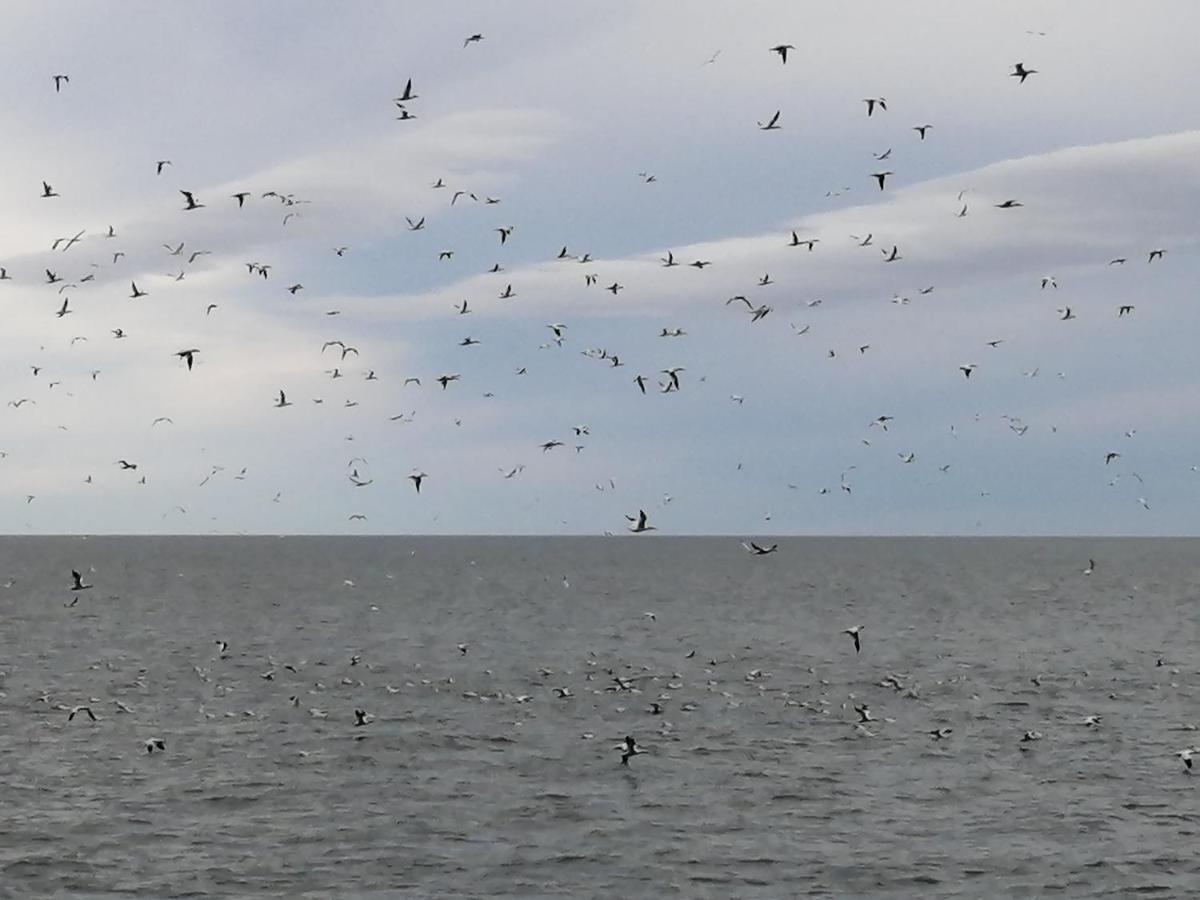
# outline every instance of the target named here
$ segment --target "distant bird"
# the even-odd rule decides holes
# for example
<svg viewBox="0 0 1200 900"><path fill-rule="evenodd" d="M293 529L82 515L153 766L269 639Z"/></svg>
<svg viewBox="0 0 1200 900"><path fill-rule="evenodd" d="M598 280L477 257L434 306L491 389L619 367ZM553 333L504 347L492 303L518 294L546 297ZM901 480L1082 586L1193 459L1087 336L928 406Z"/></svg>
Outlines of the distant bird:
<svg viewBox="0 0 1200 900"><path fill-rule="evenodd" d="M238 201L238 207L241 208L244 206L244 202L247 196L249 196L249 192L242 191L230 196Z"/></svg>
<svg viewBox="0 0 1200 900"><path fill-rule="evenodd" d="M868 117L872 116L877 104L882 111L887 109L885 98L864 98L863 102L867 104L867 113Z"/></svg>
<svg viewBox="0 0 1200 900"><path fill-rule="evenodd" d="M143 745L145 748L147 753L151 754L157 751L165 751L166 748L165 741L159 738L152 738L145 741Z"/></svg>
<svg viewBox="0 0 1200 900"><path fill-rule="evenodd" d="M1082 570L1082 574L1086 575L1090 575L1094 572L1096 563L1093 559L1089 558L1087 568Z"/></svg>
<svg viewBox="0 0 1200 900"><path fill-rule="evenodd" d="M1009 199L995 205L996 208L1004 209L1008 209L1022 207L1023 204L1015 200Z"/></svg>
<svg viewBox="0 0 1200 900"><path fill-rule="evenodd" d="M1156 259L1162 259L1166 250L1160 249L1154 249L1149 252L1147 263L1151 263Z"/></svg>
<svg viewBox="0 0 1200 900"><path fill-rule="evenodd" d="M647 523L647 516L644 510L640 510L636 518L627 515L626 518L631 524L626 528L633 533L641 533L657 529Z"/></svg>
<svg viewBox="0 0 1200 900"><path fill-rule="evenodd" d="M194 355L200 352L200 349L192 348L180 351L177 351L174 355L186 361L188 370L192 370L194 362Z"/></svg>
<svg viewBox="0 0 1200 900"><path fill-rule="evenodd" d="M148 295L148 292L142 291L139 290L135 282L131 282L131 288L132 292L130 296L131 299L137 299Z"/></svg>
<svg viewBox="0 0 1200 900"><path fill-rule="evenodd" d="M1014 63L1014 71L1010 73L1010 77L1019 77L1019 83L1024 83L1027 77L1038 72L1036 69L1027 69L1022 62Z"/></svg>
<svg viewBox="0 0 1200 900"><path fill-rule="evenodd" d="M52 76L51 76L54 82L56 93L60 92L63 84L69 83L69 76L65 74L57 74Z"/></svg>
<svg viewBox="0 0 1200 900"><path fill-rule="evenodd" d="M139 466L135 463L131 463L126 460L122 459L118 460L116 464L120 466L122 470L136 470Z"/></svg>
<svg viewBox="0 0 1200 900"><path fill-rule="evenodd" d="M621 765L629 766L629 759L644 752L637 747L634 737L626 736L622 746Z"/></svg>
<svg viewBox="0 0 1200 900"><path fill-rule="evenodd" d="M1181 759L1187 770L1191 771L1193 767L1193 758L1196 754L1200 754L1200 748L1192 747L1177 752L1177 756Z"/></svg>
<svg viewBox="0 0 1200 900"><path fill-rule="evenodd" d="M443 390L445 390L450 382L459 380L461 376L458 374L450 374L448 375L442 375L435 379L437 382L441 384Z"/></svg>
<svg viewBox="0 0 1200 900"><path fill-rule="evenodd" d="M890 251L886 250L881 251L885 257L885 262L892 262L904 258L899 255L897 246L893 245Z"/></svg>
<svg viewBox="0 0 1200 900"><path fill-rule="evenodd" d="M68 716L68 721L72 721L77 714L82 712L87 714L88 718L94 722L98 720L89 706L82 705L80 706L75 706L70 712Z"/></svg>
<svg viewBox="0 0 1200 900"><path fill-rule="evenodd" d="M422 483L424 479L428 477L426 473L421 472L419 473L415 473L407 476L409 480L413 481L417 493L420 493Z"/></svg>
<svg viewBox="0 0 1200 900"><path fill-rule="evenodd" d="M1105 464L1107 465L1111 463L1112 461L1121 457L1121 454L1118 452L1109 452L1105 454Z"/></svg>
<svg viewBox="0 0 1200 900"><path fill-rule="evenodd" d="M1054 276L1044 276L1041 280L1041 289L1045 289L1048 286L1057 290L1058 286Z"/></svg>
<svg viewBox="0 0 1200 900"><path fill-rule="evenodd" d="M932 125L927 124L923 125L914 126L912 130L916 131L919 135L921 140L925 140L927 130L933 127Z"/></svg>
<svg viewBox="0 0 1200 900"><path fill-rule="evenodd" d="M1060 320L1064 321L1076 318L1069 306L1055 310L1059 313Z"/></svg>
<svg viewBox="0 0 1200 900"><path fill-rule="evenodd" d="M185 211L204 207L205 204L197 203L191 191L183 190L178 191L183 195L186 201Z"/></svg>
<svg viewBox="0 0 1200 900"><path fill-rule="evenodd" d="M1127 314L1132 314L1135 308L1133 305L1127 304L1118 306L1118 318L1125 316Z"/></svg>
<svg viewBox="0 0 1200 900"><path fill-rule="evenodd" d="M74 311L68 309L69 298L64 298L62 305L55 313L56 317L61 318Z"/></svg>
<svg viewBox="0 0 1200 900"><path fill-rule="evenodd" d="M55 192L50 184L43 180L42 183L43 192L41 196L43 198L48 198L61 196L56 192Z"/></svg>
<svg viewBox="0 0 1200 900"><path fill-rule="evenodd" d="M275 404L276 408L282 408L293 405L291 402L286 400L285 391L280 390L278 398Z"/></svg>
<svg viewBox="0 0 1200 900"><path fill-rule="evenodd" d="M842 634L846 634L852 637L855 647L856 653L860 652L861 646L860 635L865 630L865 626L861 625L857 625L847 629L843 630Z"/></svg>
<svg viewBox="0 0 1200 900"><path fill-rule="evenodd" d="M795 49L793 45L787 44L781 44L774 47L769 48L769 52L777 53L780 56L782 64L786 64L788 51Z"/></svg>
<svg viewBox="0 0 1200 900"><path fill-rule="evenodd" d="M778 121L782 112L778 109L766 123L758 122L758 127L762 130L779 130L780 128Z"/></svg>
<svg viewBox="0 0 1200 900"><path fill-rule="evenodd" d="M484 38L483 34L477 33L471 35L464 40L463 48L466 48L469 44L481 42Z"/></svg>
<svg viewBox="0 0 1200 900"><path fill-rule="evenodd" d="M766 547L760 545L752 541L750 542L742 542L741 546L753 555L760 556L771 554L778 550L778 544L776 543Z"/></svg>
<svg viewBox="0 0 1200 900"><path fill-rule="evenodd" d="M935 740L941 740L946 738L952 733L953 729L949 728L939 728L928 731L929 735Z"/></svg>
<svg viewBox="0 0 1200 900"><path fill-rule="evenodd" d="M962 371L967 379L969 379L973 371L977 368L977 364L969 364L967 365L959 366L960 371Z"/></svg>
<svg viewBox="0 0 1200 900"><path fill-rule="evenodd" d="M72 576L73 584L70 589L73 591L80 591L89 589L93 587L93 585L83 583L81 575L77 570L72 570L71 574Z"/></svg>
<svg viewBox="0 0 1200 900"><path fill-rule="evenodd" d="M894 173L890 171L873 173L871 177L875 178L877 180L880 191L884 190L885 180L886 178Z"/></svg>

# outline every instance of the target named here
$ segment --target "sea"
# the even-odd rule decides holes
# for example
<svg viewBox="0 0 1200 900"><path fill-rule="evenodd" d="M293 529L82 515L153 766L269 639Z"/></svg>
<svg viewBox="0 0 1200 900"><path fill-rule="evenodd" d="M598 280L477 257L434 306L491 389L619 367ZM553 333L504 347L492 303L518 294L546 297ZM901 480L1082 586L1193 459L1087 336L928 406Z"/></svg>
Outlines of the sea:
<svg viewBox="0 0 1200 900"><path fill-rule="evenodd" d="M1200 743L1197 640L1200 621L1200 541L1188 539L755 538L776 552L752 556L737 537L13 537L0 543L0 898L999 898L1196 897L1200 891L1200 766L1191 774L1178 753ZM625 736L642 751L621 765ZM72 592L72 568L92 587ZM861 652L845 631L860 625Z"/></svg>

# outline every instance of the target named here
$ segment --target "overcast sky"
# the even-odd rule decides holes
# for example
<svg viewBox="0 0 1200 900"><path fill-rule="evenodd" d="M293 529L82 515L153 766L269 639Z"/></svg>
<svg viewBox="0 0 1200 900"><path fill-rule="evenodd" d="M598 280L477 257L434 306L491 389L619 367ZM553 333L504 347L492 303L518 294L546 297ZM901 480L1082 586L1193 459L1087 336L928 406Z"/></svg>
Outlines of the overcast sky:
<svg viewBox="0 0 1200 900"><path fill-rule="evenodd" d="M1180 0L1145 11L1115 2L1004 3L490 2L443 3L29 3L7 10L0 70L0 260L6 327L0 331L0 530L18 533L620 533L641 508L660 534L1196 534L1200 481L1198 244L1200 193L1198 7ZM1010 75L1016 62L1037 71L1023 83ZM887 99L869 118L864 97ZM786 65L769 47L791 43ZM177 351L198 347L191 370ZM662 392L676 366L680 389ZM186 211L182 189L204 206Z"/></svg>

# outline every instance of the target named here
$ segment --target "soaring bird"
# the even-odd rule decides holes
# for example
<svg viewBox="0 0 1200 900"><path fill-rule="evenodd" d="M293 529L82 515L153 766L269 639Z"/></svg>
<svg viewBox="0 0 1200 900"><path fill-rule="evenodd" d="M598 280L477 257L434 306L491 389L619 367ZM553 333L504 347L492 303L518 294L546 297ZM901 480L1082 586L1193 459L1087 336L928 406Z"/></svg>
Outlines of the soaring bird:
<svg viewBox="0 0 1200 900"><path fill-rule="evenodd" d="M194 348L177 351L174 355L186 361L189 372L193 368L194 362L194 355L200 352L201 350Z"/></svg>
<svg viewBox="0 0 1200 900"><path fill-rule="evenodd" d="M877 104L880 109L886 111L887 107L885 98L864 98L863 102L867 104L867 115L871 117Z"/></svg>
<svg viewBox="0 0 1200 900"><path fill-rule="evenodd" d="M769 48L769 52L773 52L779 54L782 63L787 64L787 55L789 50L795 50L794 46L789 44L781 44L774 47Z"/></svg>
<svg viewBox="0 0 1200 900"><path fill-rule="evenodd" d="M852 637L857 654L861 649L860 635L865 630L865 626L861 625L857 625L850 628L843 630L842 634L846 634Z"/></svg>
<svg viewBox="0 0 1200 900"><path fill-rule="evenodd" d="M1027 77L1038 72L1038 70L1025 68L1022 62L1014 63L1014 71L1010 73L1010 77L1019 77L1019 83L1024 83Z"/></svg>
<svg viewBox="0 0 1200 900"><path fill-rule="evenodd" d="M890 171L884 171L882 172L872 173L872 177L876 179L879 185L880 191L884 190L885 179L894 173Z"/></svg>
<svg viewBox="0 0 1200 900"><path fill-rule="evenodd" d="M780 128L778 121L782 112L778 109L766 123L758 122L758 127L762 130L779 130Z"/></svg>
<svg viewBox="0 0 1200 900"><path fill-rule="evenodd" d="M647 515L644 510L639 510L638 517L634 517L626 515L626 518L631 524L627 526L628 530L634 533L641 533L657 529L647 523Z"/></svg>
<svg viewBox="0 0 1200 900"><path fill-rule="evenodd" d="M476 33L471 35L464 40L463 48L466 48L469 44L481 42L484 38L484 35L480 33Z"/></svg>
<svg viewBox="0 0 1200 900"><path fill-rule="evenodd" d="M185 211L204 207L203 203L197 203L191 191L183 190L178 191L183 195L186 201Z"/></svg>

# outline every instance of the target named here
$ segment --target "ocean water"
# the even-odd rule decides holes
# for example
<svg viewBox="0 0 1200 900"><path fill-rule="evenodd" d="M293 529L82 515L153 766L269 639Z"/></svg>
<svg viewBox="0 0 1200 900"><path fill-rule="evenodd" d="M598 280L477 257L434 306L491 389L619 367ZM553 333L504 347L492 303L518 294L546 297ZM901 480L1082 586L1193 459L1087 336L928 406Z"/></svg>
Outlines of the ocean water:
<svg viewBox="0 0 1200 900"><path fill-rule="evenodd" d="M783 539L774 555L753 558L732 538L0 538L0 897L627 898L1192 897L1200 884L1200 778L1188 774L1175 752L1198 743L1197 625L1200 620L1200 542L1194 540L976 539ZM621 767L618 743L628 734L646 751ZM842 629L863 624L861 654ZM72 567L94 588L71 593ZM88 703L96 722L67 711ZM166 751L146 753L149 738L162 738ZM875 720L856 728L863 703Z"/></svg>

